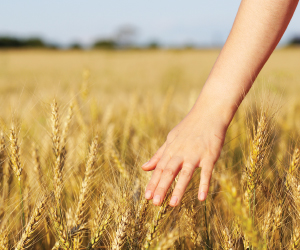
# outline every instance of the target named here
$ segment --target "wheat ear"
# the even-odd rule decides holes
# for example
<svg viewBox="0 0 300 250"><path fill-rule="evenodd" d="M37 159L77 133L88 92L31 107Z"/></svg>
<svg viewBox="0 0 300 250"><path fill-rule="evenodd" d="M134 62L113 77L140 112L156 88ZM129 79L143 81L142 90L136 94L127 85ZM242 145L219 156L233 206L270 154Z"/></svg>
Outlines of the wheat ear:
<svg viewBox="0 0 300 250"><path fill-rule="evenodd" d="M10 156L10 160L12 168L18 181L19 188L20 192L21 205L22 217L22 221L24 227L25 225L25 217L23 200L23 196L21 184L21 174L23 169L21 165L20 156L20 147L18 141L18 134L15 125L12 125L12 127L10 131L10 151L11 149Z"/></svg>
<svg viewBox="0 0 300 250"><path fill-rule="evenodd" d="M94 167L97 159L98 147L98 136L96 136L91 145L88 160L86 166L85 175L84 179L82 183L81 189L79 197L79 200L77 208L75 215L75 222L76 226L78 226L82 224L84 220L84 214L86 211L87 202L88 194L89 189L93 173L94 173Z"/></svg>
<svg viewBox="0 0 300 250"><path fill-rule="evenodd" d="M178 239L179 235L179 230L175 229L169 233L160 241L158 245L155 249L159 250L168 249L172 249L176 240Z"/></svg>
<svg viewBox="0 0 300 250"><path fill-rule="evenodd" d="M54 98L54 100L51 106L52 106L52 135L53 149L55 157L54 172L54 190L55 198L58 205L60 203L62 187L63 185L62 173L63 163L63 157L61 153L61 142L59 125L59 121L58 106L56 101Z"/></svg>
<svg viewBox="0 0 300 250"><path fill-rule="evenodd" d="M9 250L9 247L8 234L7 230L0 230L0 250Z"/></svg>
<svg viewBox="0 0 300 250"><path fill-rule="evenodd" d="M222 249L227 250L233 250L234 244L232 237L229 232L228 228L226 226L225 229L222 230L223 240L224 245L223 246L224 248Z"/></svg>
<svg viewBox="0 0 300 250"><path fill-rule="evenodd" d="M33 235L39 224L46 207L47 198L45 195L40 201L36 207L30 220L28 223L20 241L19 241L15 250L19 250L28 248L30 246L29 245L33 239Z"/></svg>
<svg viewBox="0 0 300 250"><path fill-rule="evenodd" d="M297 174L296 170L299 169L300 163L300 151L297 147L294 151L290 165L288 171L287 170L286 182L285 184L288 189L291 189L291 191L297 187L298 183L297 178Z"/></svg>
<svg viewBox="0 0 300 250"><path fill-rule="evenodd" d="M161 224L164 217L167 212L170 199L171 195L171 188L170 188L163 202L159 208L159 210L156 215L150 227L146 236L145 242L143 248L144 249L148 249L151 245L156 233L157 233L158 229Z"/></svg>
<svg viewBox="0 0 300 250"><path fill-rule="evenodd" d="M129 208L121 217L121 221L120 221L118 229L117 228L116 234L114 240L112 244L112 250L120 250L123 246L125 242L127 234L126 233L127 227L128 229L130 214L131 214Z"/></svg>
<svg viewBox="0 0 300 250"><path fill-rule="evenodd" d="M72 249L70 240L66 225L66 224L62 215L61 209L59 208L57 208L51 207L50 212L57 238L58 238L58 243L57 241L54 247L60 247L67 250Z"/></svg>
<svg viewBox="0 0 300 250"><path fill-rule="evenodd" d="M262 169L264 158L265 160L266 152L266 145L265 145L268 137L267 133L267 129L268 125L266 116L263 112L260 117L260 119L258 123L257 129L255 132L253 140L252 140L250 156L248 165L246 166L247 182L247 188L248 196L251 198L255 189L260 178L259 174L261 169Z"/></svg>
<svg viewBox="0 0 300 250"><path fill-rule="evenodd" d="M196 246L198 243L198 237L199 235L196 228L197 226L196 217L196 213L194 208L194 204L187 206L187 204L185 204L186 207L184 215L187 223L186 223L188 230L190 234L190 236L192 243Z"/></svg>
<svg viewBox="0 0 300 250"><path fill-rule="evenodd" d="M77 209L75 215L75 226L76 228L81 227L85 220L85 215L88 211L87 210L88 206L87 202L88 198L88 192L90 187L92 176L94 172L94 167L97 159L98 147L98 136L96 136L91 145L88 160L86 166L85 175L84 179L82 183ZM75 238L74 241L74 246L77 250L79 247L80 239L82 235L80 232Z"/></svg>
<svg viewBox="0 0 300 250"><path fill-rule="evenodd" d="M33 141L32 146L32 155L34 167L34 171L38 181L39 187L43 189L43 176L41 166L39 154L38 149L35 143Z"/></svg>
<svg viewBox="0 0 300 250"><path fill-rule="evenodd" d="M3 186L2 187L3 179L4 171L5 155L5 140L3 132L1 132L0 135L0 190L2 190ZM0 195L1 197L1 192Z"/></svg>
<svg viewBox="0 0 300 250"><path fill-rule="evenodd" d="M54 98L52 105L51 103L52 113L52 134L53 150L56 158L60 155L60 151L61 145L60 140L61 142L60 134L59 123L59 119L58 106L56 101Z"/></svg>
<svg viewBox="0 0 300 250"><path fill-rule="evenodd" d="M135 242L136 246L138 246L142 240L143 233L146 219L146 214L149 203L149 200L143 198L140 202L138 208L137 215L135 221L135 236L134 234Z"/></svg>
<svg viewBox="0 0 300 250"><path fill-rule="evenodd" d="M18 135L16 127L13 125L10 131L10 138L9 136L10 142L10 160L12 168L19 183L21 181L21 177L22 169L20 158L20 148L18 142Z"/></svg>
<svg viewBox="0 0 300 250"><path fill-rule="evenodd" d="M290 248L288 249L294 250L299 249L300 245L300 228L298 224L295 224L293 228L292 238L291 239L290 244Z"/></svg>
<svg viewBox="0 0 300 250"><path fill-rule="evenodd" d="M105 202L105 198L104 194L101 194L96 211L96 213L94 215L92 231L92 233L96 233L95 232L100 224L101 222L102 216L104 212L103 209L104 211Z"/></svg>
<svg viewBox="0 0 300 250"><path fill-rule="evenodd" d="M74 102L72 101L69 106L68 113L62 132L61 140L61 144L60 142L62 149L61 149L62 151L64 147L65 149L67 136L69 129L70 125L73 115Z"/></svg>
<svg viewBox="0 0 300 250"><path fill-rule="evenodd" d="M108 212L106 216L106 217L102 223L98 225L98 227L95 232L92 236L89 244L87 248L89 250L93 248L96 248L100 241L106 229L111 221L112 221L113 217L113 210L109 212Z"/></svg>
<svg viewBox="0 0 300 250"><path fill-rule="evenodd" d="M119 171L123 178L128 179L129 177L128 173L124 165L125 164L122 164L118 154L115 149L111 148L110 153L111 151L111 156L115 164L115 165Z"/></svg>

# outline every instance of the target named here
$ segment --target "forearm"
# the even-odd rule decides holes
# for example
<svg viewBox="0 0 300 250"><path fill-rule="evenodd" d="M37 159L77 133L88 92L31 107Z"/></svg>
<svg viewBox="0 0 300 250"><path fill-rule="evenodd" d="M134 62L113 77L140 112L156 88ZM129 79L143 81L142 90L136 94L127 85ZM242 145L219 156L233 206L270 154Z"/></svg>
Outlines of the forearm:
<svg viewBox="0 0 300 250"><path fill-rule="evenodd" d="M201 92L193 109L201 109L204 107L214 110L221 110L224 121L228 126L239 105L251 87L255 79L277 45L285 31L292 17L299 0L242 0L240 7L229 36Z"/></svg>

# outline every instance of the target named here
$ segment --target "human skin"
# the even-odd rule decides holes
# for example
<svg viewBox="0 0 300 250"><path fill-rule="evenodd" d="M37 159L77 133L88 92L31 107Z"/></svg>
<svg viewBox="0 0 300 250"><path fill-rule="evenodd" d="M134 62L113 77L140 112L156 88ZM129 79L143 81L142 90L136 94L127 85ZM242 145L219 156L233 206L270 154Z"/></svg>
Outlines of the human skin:
<svg viewBox="0 0 300 250"><path fill-rule="evenodd" d="M143 171L154 171L145 191L145 199L153 199L153 205L160 205L165 197L166 193L174 179L179 174L178 180L172 194L170 205L177 206L180 202L196 168L201 167L201 173L198 197L199 201L204 201L207 196L211 177L214 166L220 155L227 129L234 115L243 99L248 92L257 76L279 42L289 23L298 4L298 0L242 0L232 28L227 40L218 57L192 109L180 123L170 131L165 142L147 163L142 166Z"/></svg>

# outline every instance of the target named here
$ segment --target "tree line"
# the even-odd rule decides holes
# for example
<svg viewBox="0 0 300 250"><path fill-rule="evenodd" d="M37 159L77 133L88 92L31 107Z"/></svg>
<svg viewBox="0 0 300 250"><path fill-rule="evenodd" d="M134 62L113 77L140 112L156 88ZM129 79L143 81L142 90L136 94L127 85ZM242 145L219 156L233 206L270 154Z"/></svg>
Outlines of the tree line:
<svg viewBox="0 0 300 250"><path fill-rule="evenodd" d="M106 50L129 49L157 49L161 47L159 43L155 41L150 42L144 45L137 45L133 42L123 42L116 39L99 39L94 42L91 46L87 47L79 43L73 43L66 47L63 47L57 44L47 43L42 39L37 37L27 38L27 39L8 36L0 36L0 49L16 49L23 48L58 49L71 49L75 50L88 49L101 49ZM288 46L300 45L300 36L296 36L289 41ZM196 46L191 45L187 45L182 48L193 48Z"/></svg>

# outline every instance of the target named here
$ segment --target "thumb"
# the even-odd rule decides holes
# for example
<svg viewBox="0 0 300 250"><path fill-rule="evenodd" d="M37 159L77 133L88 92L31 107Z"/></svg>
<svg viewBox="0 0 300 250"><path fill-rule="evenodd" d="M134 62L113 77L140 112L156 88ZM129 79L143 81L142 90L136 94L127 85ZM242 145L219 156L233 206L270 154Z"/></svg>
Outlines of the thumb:
<svg viewBox="0 0 300 250"><path fill-rule="evenodd" d="M142 165L142 169L145 171L151 171L155 169L157 164L161 158L166 147L166 143L164 143L153 156L150 160Z"/></svg>

